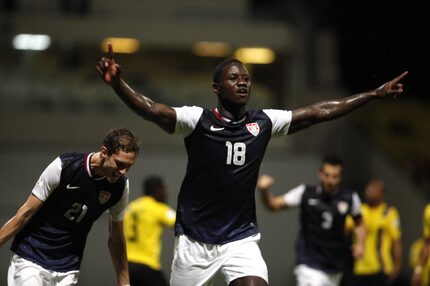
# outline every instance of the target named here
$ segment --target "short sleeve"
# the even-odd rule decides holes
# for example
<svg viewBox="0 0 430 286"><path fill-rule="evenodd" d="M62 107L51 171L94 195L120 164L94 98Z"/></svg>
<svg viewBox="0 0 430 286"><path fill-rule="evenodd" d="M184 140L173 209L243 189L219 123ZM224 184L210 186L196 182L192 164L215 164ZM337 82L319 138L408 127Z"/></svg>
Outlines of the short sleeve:
<svg viewBox="0 0 430 286"><path fill-rule="evenodd" d="M32 194L42 201L45 202L55 188L59 185L61 177L62 165L61 159L58 157L48 165L39 178L34 187L32 191Z"/></svg>
<svg viewBox="0 0 430 286"><path fill-rule="evenodd" d="M292 117L292 112L290 111L285 110L269 109L265 109L262 111L266 113L266 114L270 119L272 123L272 136L278 136L287 135L291 123Z"/></svg>
<svg viewBox="0 0 430 286"><path fill-rule="evenodd" d="M162 224L172 227L175 223L176 219L176 212L168 206L166 205L163 209L162 214L161 212L160 220Z"/></svg>
<svg viewBox="0 0 430 286"><path fill-rule="evenodd" d="M353 192L352 197L352 205L350 211L350 213L353 218L357 217L361 215L361 201L357 193L355 192Z"/></svg>
<svg viewBox="0 0 430 286"><path fill-rule="evenodd" d="M424 238L429 239L430 237L430 204L428 204L425 208L423 216L423 232Z"/></svg>
<svg viewBox="0 0 430 286"><path fill-rule="evenodd" d="M302 184L290 190L286 193L285 193L283 197L285 202L288 207L295 207L300 205L301 203L303 194L306 188L305 184Z"/></svg>
<svg viewBox="0 0 430 286"><path fill-rule="evenodd" d="M198 122L203 112L203 108L195 106L185 106L181 107L174 107L176 114L176 119L175 134L181 135L185 137L191 134Z"/></svg>
<svg viewBox="0 0 430 286"><path fill-rule="evenodd" d="M398 212L396 208L392 207L389 209L389 213L387 215L387 229L390 236L391 237L395 240L399 239L401 237L400 220Z"/></svg>
<svg viewBox="0 0 430 286"><path fill-rule="evenodd" d="M121 198L116 204L112 206L109 210L110 215L113 221L121 221L125 218L124 217L125 210L128 204L129 198L129 180L127 179L123 194Z"/></svg>

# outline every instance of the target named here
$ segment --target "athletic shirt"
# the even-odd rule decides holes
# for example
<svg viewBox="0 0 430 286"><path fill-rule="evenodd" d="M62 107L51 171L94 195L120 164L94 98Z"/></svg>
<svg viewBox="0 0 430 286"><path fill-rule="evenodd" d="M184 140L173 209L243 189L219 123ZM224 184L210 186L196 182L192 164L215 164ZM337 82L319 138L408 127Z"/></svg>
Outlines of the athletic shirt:
<svg viewBox="0 0 430 286"><path fill-rule="evenodd" d="M144 264L156 270L161 270L160 257L162 244L161 237L164 226L173 227L175 222L175 211L166 204L156 200L152 197L146 195L131 202L126 210L124 220L124 232L126 240L128 261L136 263Z"/></svg>
<svg viewBox="0 0 430 286"><path fill-rule="evenodd" d="M320 186L310 186L302 184L283 195L288 207L300 206L300 219L301 227L296 244L296 260L297 264L304 264L312 268L318 269L328 273L337 273L343 271L343 266L345 257L343 253L345 248L346 239L345 234L345 220L347 215L357 218L361 216L360 204L360 199L355 192L345 189L340 189L332 196L325 194Z"/></svg>
<svg viewBox="0 0 430 286"><path fill-rule="evenodd" d="M32 191L32 195L43 201L43 205L22 230L16 234L11 246L11 250L21 257L33 262L49 270L64 272L75 270L79 270L87 237L94 221L98 219L102 213L108 209L112 220L119 221L123 220L124 210L128 202L128 179L123 176L115 183L110 183L104 178L94 178L90 169L90 158L92 154L66 153L56 158L43 172Z"/></svg>
<svg viewBox="0 0 430 286"><path fill-rule="evenodd" d="M258 233L255 205L255 189L260 166L268 143L272 135L287 135L291 120L291 112L282 110L255 110L247 111L245 116L240 122L229 122L218 113L215 109L209 110L198 107L185 107L175 108L177 119L175 132L184 136L185 146L188 157L188 162L186 172L178 198L177 211L177 218L175 226L175 234L184 234L200 242L215 244L221 244L241 239Z"/></svg>

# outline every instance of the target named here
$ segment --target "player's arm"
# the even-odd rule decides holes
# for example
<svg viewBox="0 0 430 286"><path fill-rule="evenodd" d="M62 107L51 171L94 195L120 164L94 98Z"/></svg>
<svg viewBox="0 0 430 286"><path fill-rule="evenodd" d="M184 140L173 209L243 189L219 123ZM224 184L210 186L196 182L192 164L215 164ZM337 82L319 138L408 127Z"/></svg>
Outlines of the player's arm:
<svg viewBox="0 0 430 286"><path fill-rule="evenodd" d="M136 113L143 118L153 122L160 126L164 130L169 133L173 133L175 129L176 119L176 114L173 108L169 106L152 100L141 93L134 91L121 77L121 66L116 63L113 57L113 49L111 44L108 44L108 57L102 57L96 68L100 76L107 84L111 86L118 96Z"/></svg>
<svg viewBox="0 0 430 286"><path fill-rule="evenodd" d="M414 286L421 286L422 272L425 271L425 266L429 258L430 246L430 237L425 237L424 240L423 245L419 253L417 264L414 268L412 275L412 280L411 285Z"/></svg>
<svg viewBox="0 0 430 286"><path fill-rule="evenodd" d="M274 183L274 178L268 175L261 175L258 180L257 183L257 188L260 192L262 201L266 208L273 211L279 210L287 207L286 203L283 197L284 196L276 196L272 194L269 190L269 189Z"/></svg>
<svg viewBox="0 0 430 286"><path fill-rule="evenodd" d="M405 72L388 82L373 90L361 93L336 100L331 100L323 101L304 107L292 111L292 119L288 134L294 133L310 126L314 124L335 119L349 113L359 107L374 99L381 98L390 95L397 95L403 93L403 84L399 82L409 73L406 70Z"/></svg>
<svg viewBox="0 0 430 286"><path fill-rule="evenodd" d="M112 261L117 275L118 285L121 286L130 285L129 276L127 257L126 249L126 245L123 230L123 221L112 221L110 218L109 231L109 236L108 245Z"/></svg>
<svg viewBox="0 0 430 286"><path fill-rule="evenodd" d="M388 221L388 227L387 231L390 236L392 240L392 245L391 250L393 262L393 272L389 275L389 279L392 283L399 274L401 270L403 257L402 244L400 224L400 220L398 212L396 208L390 207L389 213L386 217Z"/></svg>
<svg viewBox="0 0 430 286"><path fill-rule="evenodd" d="M15 215L7 222L1 227L0 232L0 246L1 246L18 232L28 223L33 216L40 208L43 204L43 202L35 196L31 194L23 205L19 209Z"/></svg>
<svg viewBox="0 0 430 286"><path fill-rule="evenodd" d="M355 226L354 228L355 242L352 246L352 253L354 258L357 259L361 258L364 254L366 235L367 237L367 229L366 229L364 221L361 215L357 217L354 217Z"/></svg>

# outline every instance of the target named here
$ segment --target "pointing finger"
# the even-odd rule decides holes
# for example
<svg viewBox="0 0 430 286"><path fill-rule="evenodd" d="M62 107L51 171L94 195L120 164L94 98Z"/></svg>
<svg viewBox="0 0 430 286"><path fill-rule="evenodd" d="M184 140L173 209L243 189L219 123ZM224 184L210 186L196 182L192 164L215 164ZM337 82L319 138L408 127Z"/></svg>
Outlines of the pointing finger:
<svg viewBox="0 0 430 286"><path fill-rule="evenodd" d="M112 43L108 42L110 43L107 43L108 47L108 55L109 59L113 59L113 50Z"/></svg>

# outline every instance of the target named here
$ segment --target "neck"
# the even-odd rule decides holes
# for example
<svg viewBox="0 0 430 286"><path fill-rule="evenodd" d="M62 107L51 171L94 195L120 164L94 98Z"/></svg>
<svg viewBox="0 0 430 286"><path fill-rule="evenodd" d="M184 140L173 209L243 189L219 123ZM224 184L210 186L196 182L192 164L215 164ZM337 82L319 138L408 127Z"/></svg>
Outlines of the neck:
<svg viewBox="0 0 430 286"><path fill-rule="evenodd" d="M245 117L246 111L245 106L237 108L227 108L224 106L220 104L217 106L217 110L221 115L222 116L229 119L233 121L239 121Z"/></svg>
<svg viewBox="0 0 430 286"><path fill-rule="evenodd" d="M90 166L92 174L96 177L103 177L104 175L102 169L103 164L104 160L101 155L101 152L97 152L93 154L92 155L90 159Z"/></svg>

